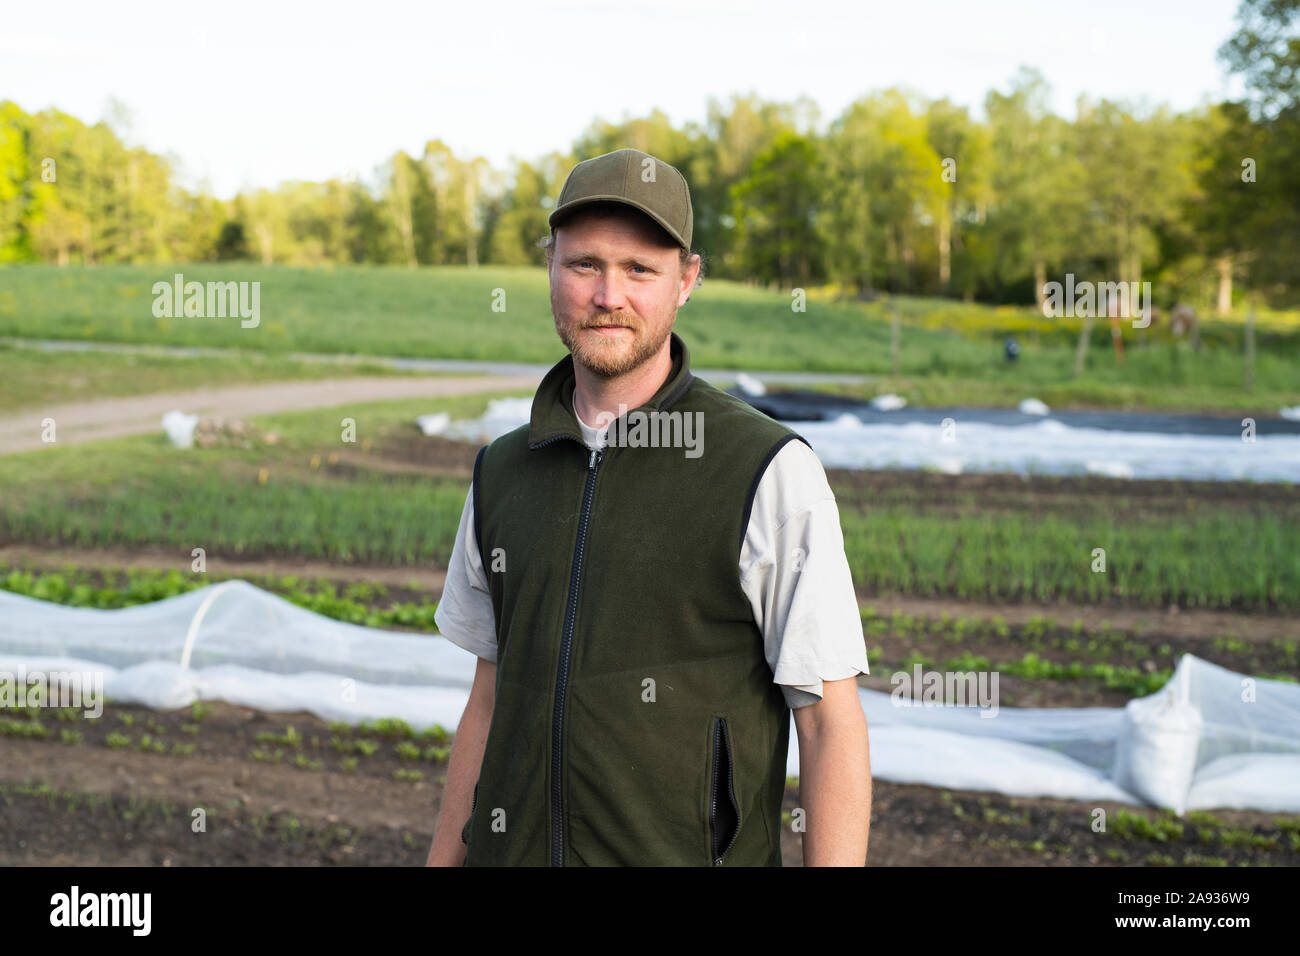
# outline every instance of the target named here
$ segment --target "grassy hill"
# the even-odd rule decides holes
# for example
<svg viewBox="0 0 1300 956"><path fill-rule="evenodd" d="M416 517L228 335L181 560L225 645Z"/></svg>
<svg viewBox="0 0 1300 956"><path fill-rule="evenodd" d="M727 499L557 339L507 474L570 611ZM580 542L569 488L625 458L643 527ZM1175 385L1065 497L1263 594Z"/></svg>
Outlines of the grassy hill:
<svg viewBox="0 0 1300 956"><path fill-rule="evenodd" d="M439 268L337 267L306 269L231 264L175 266L109 266L86 269L30 266L0 268L0 336L226 348L274 356L292 351L554 363L565 353L554 331L546 272L526 267ZM1125 327L1126 363L1117 364L1106 323L1098 321L1085 374L1075 382L1071 375L1080 319L1048 319L1030 308L985 306L938 299L896 299L902 319L898 378L875 383L917 400L1001 405L1050 389L1052 403L1275 411L1281 405L1300 404L1300 327L1286 315L1260 316L1253 393L1244 391L1243 331L1239 321L1202 324L1203 349L1197 354L1158 325L1144 334ZM809 289L806 312L792 311L790 295L709 279L678 313L677 328L689 344L696 366L891 375L891 324L887 304L837 300L826 290ZM153 283L169 281L179 271L190 282L260 282L260 321L256 328L242 328L238 317L155 317ZM1021 359L1012 365L1002 359L1002 340L1014 334L1022 346Z"/></svg>

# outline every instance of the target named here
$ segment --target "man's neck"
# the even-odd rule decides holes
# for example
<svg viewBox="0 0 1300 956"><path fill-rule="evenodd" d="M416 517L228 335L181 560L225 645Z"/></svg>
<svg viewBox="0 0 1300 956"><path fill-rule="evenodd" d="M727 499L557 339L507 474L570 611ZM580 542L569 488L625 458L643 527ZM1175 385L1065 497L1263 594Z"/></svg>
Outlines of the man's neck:
<svg viewBox="0 0 1300 956"><path fill-rule="evenodd" d="M638 367L614 378L600 377L575 360L574 365L575 376L574 409L581 421L592 427L602 427L620 415L620 405L624 406L624 411L634 409L648 402L668 379L672 369L671 335L656 355ZM602 412L608 412L607 416L602 418Z"/></svg>

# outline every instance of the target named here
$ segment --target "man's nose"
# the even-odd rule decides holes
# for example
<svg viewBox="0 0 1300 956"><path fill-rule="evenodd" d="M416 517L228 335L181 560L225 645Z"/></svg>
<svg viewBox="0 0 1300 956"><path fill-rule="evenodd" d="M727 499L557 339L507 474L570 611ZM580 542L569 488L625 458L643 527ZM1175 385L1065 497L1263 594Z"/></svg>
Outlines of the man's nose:
<svg viewBox="0 0 1300 956"><path fill-rule="evenodd" d="M615 310L622 308L626 305L624 278L618 270L606 270L597 281L593 299L594 304L606 309Z"/></svg>

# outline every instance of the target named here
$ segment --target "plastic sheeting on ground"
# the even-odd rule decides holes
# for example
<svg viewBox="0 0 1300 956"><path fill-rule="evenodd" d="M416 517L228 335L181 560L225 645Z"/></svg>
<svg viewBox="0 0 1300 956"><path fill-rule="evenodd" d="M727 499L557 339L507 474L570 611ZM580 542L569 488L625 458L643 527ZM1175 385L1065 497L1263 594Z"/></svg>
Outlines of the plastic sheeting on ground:
<svg viewBox="0 0 1300 956"><path fill-rule="evenodd" d="M1248 677L1185 654L1170 681L1157 693L1130 701L1124 708L997 708L993 718L981 716L981 708L925 705L896 700L890 694L859 690L869 728L873 776L893 781L1034 796L1147 803L1175 810L1229 808L1300 812L1300 685Z"/></svg>
<svg viewBox="0 0 1300 956"><path fill-rule="evenodd" d="M26 669L102 671L104 693L113 700L161 709L180 708L200 699L217 699L270 711L308 711L324 719L351 722L394 716L422 729L437 723L451 730L459 720L476 667L476 658L440 636L393 632L338 622L311 612L236 579L146 605L108 611L64 607L0 591L0 670L14 674L24 661Z"/></svg>
<svg viewBox="0 0 1300 956"><path fill-rule="evenodd" d="M1247 808L1300 813L1300 685L1243 676L1186 654L1163 690L1119 708L1025 709L933 706L862 688L859 692L870 733L872 773L876 779L1029 796L1152 804L1175 809ZM325 719L352 723L384 717L399 717L418 729L457 726L476 670L476 658L441 636L389 632L337 622L301 608L242 581L229 581L147 605L110 611L69 608L0 591L0 672L65 671L100 672L109 699L161 709L180 708L200 699L218 699L267 711L306 711ZM797 735L792 722L788 774L798 776Z"/></svg>
<svg viewBox="0 0 1300 956"><path fill-rule="evenodd" d="M1287 433L1254 434L1252 441L1243 441L1240 431L1229 434L1184 433L1081 426L1050 417L1050 410L1036 399L1028 399L1019 406L1037 416L1035 421L1012 424L980 420L980 410L950 410L932 420L864 421L850 410L816 421L786 420L788 425L806 437L825 467L855 469L932 469L951 474L986 473L1093 475L1117 478L1281 481L1300 481L1300 435ZM439 432L446 437L478 442L491 440L529 421L532 398L493 399L484 415L477 419L448 422ZM892 411L907 404L890 394L870 403L878 411ZM1112 421L1123 418L1123 411L1109 414Z"/></svg>

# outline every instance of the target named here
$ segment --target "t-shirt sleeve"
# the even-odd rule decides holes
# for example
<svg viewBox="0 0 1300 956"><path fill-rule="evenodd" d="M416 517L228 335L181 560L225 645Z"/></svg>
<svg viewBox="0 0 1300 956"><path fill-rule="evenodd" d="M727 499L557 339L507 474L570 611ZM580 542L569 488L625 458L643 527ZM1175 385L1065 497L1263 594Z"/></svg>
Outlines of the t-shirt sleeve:
<svg viewBox="0 0 1300 956"><path fill-rule="evenodd" d="M440 633L452 642L484 659L497 662L497 645L494 613L487 581L476 538L473 519L473 485L467 494L451 556L442 595L434 614L434 619Z"/></svg>
<svg viewBox="0 0 1300 956"><path fill-rule="evenodd" d="M757 487L740 559L741 584L753 608L755 622L763 635L766 658L790 708L804 706L821 700L823 682L869 673L860 613L844 546L837 505L819 458L800 440L791 440L774 456Z"/></svg>

